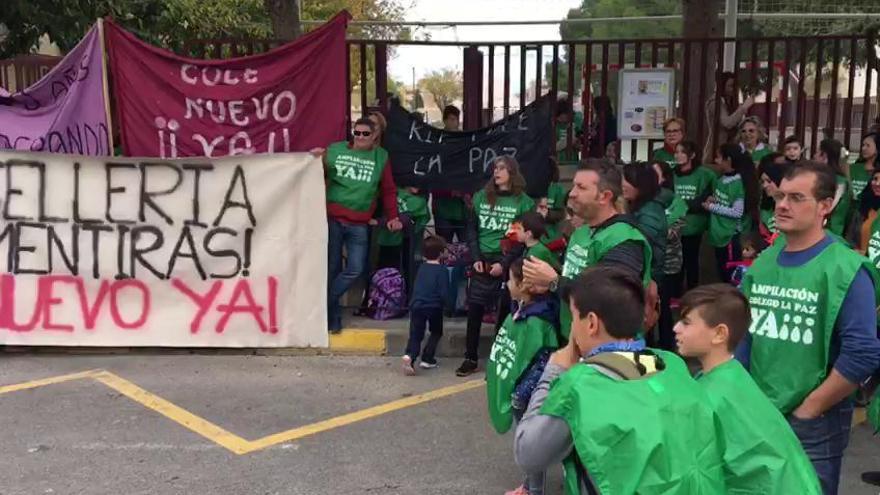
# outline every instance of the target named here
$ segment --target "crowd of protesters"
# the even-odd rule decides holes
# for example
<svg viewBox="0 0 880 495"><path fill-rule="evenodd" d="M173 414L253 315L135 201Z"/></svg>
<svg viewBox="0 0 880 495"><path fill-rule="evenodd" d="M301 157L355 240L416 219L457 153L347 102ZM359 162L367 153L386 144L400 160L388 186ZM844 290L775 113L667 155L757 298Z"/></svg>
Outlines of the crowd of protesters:
<svg viewBox="0 0 880 495"><path fill-rule="evenodd" d="M563 99L556 112L557 150L546 195L530 197L515 157L495 158L486 185L472 194L396 187L381 140L386 121L378 111L355 122L352 139L321 150L326 168L329 233L328 328L332 334L342 329L341 297L367 270L371 224L376 226L379 268L397 268L409 282L410 336L402 366L407 375L434 368L445 315L466 315L466 353L455 374L466 377L480 370L480 331L486 321L495 323L496 336L486 366L489 413L495 429L504 433L516 422L515 461L524 469L524 484L509 494L542 494L545 470L564 463L569 493L642 493L666 486L664 493L748 493L837 493L842 458L848 442L855 393L877 373L880 363L876 307L880 262L880 134L864 135L857 160L848 167L843 143L825 138L807 160L802 142L792 135L771 146L759 118L747 115L754 98L738 103L732 77L725 74L705 110L718 125L705 147L689 138L686 121L672 117L663 124L664 140L647 162L620 163L595 150L611 148L616 137L610 101L593 101L599 125L584 129L584 117ZM578 164L569 192L559 180L559 161ZM459 131L460 110L450 106L443 110L444 129ZM701 372L693 379L682 357L698 362ZM626 440L637 430L640 442Z"/></svg>

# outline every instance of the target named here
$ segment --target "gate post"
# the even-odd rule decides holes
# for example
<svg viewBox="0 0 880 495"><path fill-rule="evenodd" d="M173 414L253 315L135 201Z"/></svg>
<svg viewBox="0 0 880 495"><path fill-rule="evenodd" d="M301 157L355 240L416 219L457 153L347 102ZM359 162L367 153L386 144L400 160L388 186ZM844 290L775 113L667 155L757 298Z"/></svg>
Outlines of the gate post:
<svg viewBox="0 0 880 495"><path fill-rule="evenodd" d="M463 130L467 130L476 129L482 126L481 118L483 103L483 56L481 51L475 46L471 46L464 49L463 92Z"/></svg>

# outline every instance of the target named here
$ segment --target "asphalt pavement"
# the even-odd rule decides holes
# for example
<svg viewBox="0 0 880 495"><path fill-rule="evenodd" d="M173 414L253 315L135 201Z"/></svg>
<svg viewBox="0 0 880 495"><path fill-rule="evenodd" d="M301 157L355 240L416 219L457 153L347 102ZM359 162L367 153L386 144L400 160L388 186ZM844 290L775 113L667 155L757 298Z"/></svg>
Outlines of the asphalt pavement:
<svg viewBox="0 0 880 495"><path fill-rule="evenodd" d="M496 435L488 423L482 374L465 379L453 376L458 359L443 359L440 369L405 378L398 370L398 357L202 355L0 355L0 428L3 438L0 460L0 494L397 494L502 494L518 485L520 475L512 460L510 435ZM860 471L880 467L880 442L863 423L854 430L840 493L862 495L880 493L858 481ZM549 494L561 493L560 473L552 472Z"/></svg>

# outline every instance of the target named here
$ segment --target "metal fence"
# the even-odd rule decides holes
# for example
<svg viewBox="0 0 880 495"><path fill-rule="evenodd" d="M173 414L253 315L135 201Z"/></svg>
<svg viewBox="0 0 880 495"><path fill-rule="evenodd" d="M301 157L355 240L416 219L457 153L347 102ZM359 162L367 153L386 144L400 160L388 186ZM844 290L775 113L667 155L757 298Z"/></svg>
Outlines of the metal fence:
<svg viewBox="0 0 880 495"><path fill-rule="evenodd" d="M48 56L42 55L25 55L5 60L0 60L0 88L4 88L11 93L23 90L37 81L48 73L54 65L60 61L61 57Z"/></svg>
<svg viewBox="0 0 880 495"><path fill-rule="evenodd" d="M849 149L857 149L859 138L877 118L879 78L877 74L876 40L861 34L811 37L603 40L469 43L434 41L402 41L348 40L347 49L349 119L366 112L369 107L387 107L389 49L406 46L442 46L481 51L484 55L484 65L477 68L482 86L476 90L485 104L464 108L465 121L487 126L494 118L514 112L546 92L555 100L562 91L582 102L586 125L603 131L604 116L592 111L591 98L605 96L614 99L620 68L664 67L676 69L675 115L690 118L687 124L689 138L703 145L710 135L719 136L718 99L714 110L707 112L706 105L726 64L734 71L738 95L753 95L757 102L748 113L762 120L773 145L789 134L798 135L808 148L815 149L820 138L831 137L841 140ZM218 39L183 42L178 51L196 58L228 58L263 52L281 43L277 40ZM24 88L47 72L58 58L28 56L0 62L0 84L8 89ZM629 140L621 144L629 160L644 157L658 142ZM466 81L474 65L464 64ZM525 61L530 54L537 59L530 65ZM724 61L725 47L733 60ZM360 101L352 108L352 94ZM714 121L708 122L707 114L715 115ZM496 79L502 82L500 90L496 89Z"/></svg>

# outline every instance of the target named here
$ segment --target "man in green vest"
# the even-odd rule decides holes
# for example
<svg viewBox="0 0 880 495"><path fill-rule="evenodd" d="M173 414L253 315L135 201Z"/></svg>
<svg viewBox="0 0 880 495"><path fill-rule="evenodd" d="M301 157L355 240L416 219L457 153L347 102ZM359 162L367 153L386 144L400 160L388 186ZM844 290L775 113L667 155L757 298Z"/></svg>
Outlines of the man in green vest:
<svg viewBox="0 0 880 495"><path fill-rule="evenodd" d="M681 299L681 319L675 326L675 336L680 356L697 359L701 369L696 378L707 395L711 406L717 415L717 423L724 464L724 473L728 492L745 495L782 494L821 495L818 478L798 439L783 416L757 386L742 365L733 358L733 351L748 331L750 320L750 309L744 295L731 284L720 283L701 286L687 292Z"/></svg>
<svg viewBox="0 0 880 495"><path fill-rule="evenodd" d="M725 493L721 454L715 427L716 417L703 390L691 377L685 363L673 353L645 348L643 340L635 340L643 322L644 290L640 279L617 267L595 266L588 269L565 289L564 299L574 317L568 346L552 354L514 436L516 462L527 473L539 472L564 460L566 494L630 495L636 493L648 494L715 495Z"/></svg>
<svg viewBox="0 0 880 495"><path fill-rule="evenodd" d="M531 257L524 262L525 279L537 287L547 287L550 291L558 292L590 265L605 264L618 266L643 280L646 287L650 284L651 254L650 244L636 226L634 218L618 213L615 206L622 193L622 174L615 165L599 159L588 159L575 174L568 202L575 215L584 219L584 225L573 232L567 247L561 275L547 262ZM568 337L571 318L566 305L562 303L560 317L563 336Z"/></svg>
<svg viewBox="0 0 880 495"><path fill-rule="evenodd" d="M747 366L757 385L788 420L814 466L825 494L837 494L843 454L848 442L853 411L852 393L880 366L880 342L877 337L876 294L876 272L868 260L823 231L823 221L832 210L836 186L835 174L828 166L804 161L787 170L774 197L777 230L784 236L761 254L745 274L742 289L751 306L750 336L737 348L737 358Z"/></svg>
<svg viewBox="0 0 880 495"><path fill-rule="evenodd" d="M395 232L401 230L402 224L398 218L397 192L387 151L375 143L373 135L376 131L375 125L369 118L361 118L355 122L352 142L343 141L331 144L326 150L312 149L313 154L323 153L327 188L327 207L329 243L328 270L328 330L332 333L340 333L342 326L342 314L339 300L366 268L369 245L369 222L376 208L376 198L381 195L388 231ZM347 263L343 270L343 245L347 254Z"/></svg>

